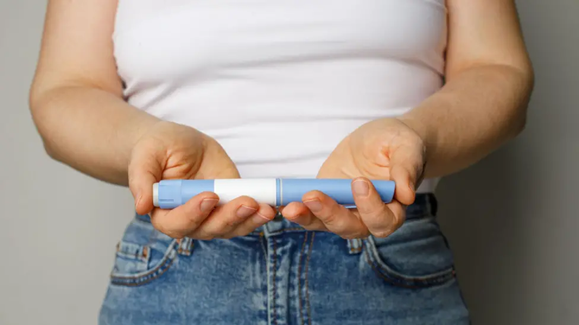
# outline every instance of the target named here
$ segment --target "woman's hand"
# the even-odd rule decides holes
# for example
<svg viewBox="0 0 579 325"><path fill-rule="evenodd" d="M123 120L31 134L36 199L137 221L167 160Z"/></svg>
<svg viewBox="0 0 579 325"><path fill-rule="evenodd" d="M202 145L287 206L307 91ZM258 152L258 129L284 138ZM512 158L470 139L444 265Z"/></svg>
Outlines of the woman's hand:
<svg viewBox="0 0 579 325"><path fill-rule="evenodd" d="M132 152L129 167L129 187L135 198L136 211L140 214L150 213L152 223L156 229L174 238L188 237L205 240L216 238L229 238L245 235L275 217L275 211L271 206L258 203L250 197L240 197L222 206L216 206L219 199L215 193L207 192L195 196L183 205L171 210L164 210L153 207L153 184L163 179L194 179L239 178L238 170L220 145L212 138L192 128L182 125L164 121L156 123L137 143Z"/></svg>
<svg viewBox="0 0 579 325"><path fill-rule="evenodd" d="M283 208L282 213L287 219L297 223L310 230L326 230L337 234L344 238L363 238L371 234L377 237L386 237L400 227L405 219L405 208L415 200L415 188L420 184L425 164L425 147L419 135L399 119L388 118L370 122L360 127L343 140L324 163L319 172L318 178L353 178L352 188L357 209L350 210L338 204L324 193L313 191L304 195L302 203L294 202ZM392 180L396 182L394 200L388 204L383 203L369 180Z"/></svg>

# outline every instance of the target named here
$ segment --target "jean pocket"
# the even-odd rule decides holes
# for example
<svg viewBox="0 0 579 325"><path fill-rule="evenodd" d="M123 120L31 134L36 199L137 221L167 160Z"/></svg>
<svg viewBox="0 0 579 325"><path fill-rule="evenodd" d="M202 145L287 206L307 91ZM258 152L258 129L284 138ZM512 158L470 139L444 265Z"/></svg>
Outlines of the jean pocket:
<svg viewBox="0 0 579 325"><path fill-rule="evenodd" d="M113 270L110 275L112 284L116 285L133 286L140 286L154 281L167 271L171 267L178 255L178 245L177 241L161 233L154 228L151 223L136 218L128 225L122 238L117 245Z"/></svg>
<svg viewBox="0 0 579 325"><path fill-rule="evenodd" d="M453 279L455 275L453 256L445 238L441 232L438 224L433 217L407 221L402 227L386 238L379 238L371 236L364 241L365 247L365 258L377 275L391 285L410 288L423 288L442 284Z"/></svg>

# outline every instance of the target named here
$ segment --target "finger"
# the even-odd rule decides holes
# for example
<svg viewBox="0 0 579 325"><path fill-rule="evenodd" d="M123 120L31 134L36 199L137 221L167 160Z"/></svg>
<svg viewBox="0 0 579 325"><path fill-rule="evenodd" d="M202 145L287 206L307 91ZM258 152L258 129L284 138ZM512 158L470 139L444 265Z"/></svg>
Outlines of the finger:
<svg viewBox="0 0 579 325"><path fill-rule="evenodd" d="M128 168L128 175L129 187L135 199L135 206L136 212L142 215L149 213L153 208L153 184L159 181L162 175L162 165L160 161L160 157L156 155L157 150L153 150L154 148L138 146L133 151Z"/></svg>
<svg viewBox="0 0 579 325"><path fill-rule="evenodd" d="M402 224L399 216L395 215L382 200L371 182L365 178L358 178L353 180L352 185L352 190L354 194L354 198L358 212L362 221L366 226L371 234L377 237L385 237L389 235Z"/></svg>
<svg viewBox="0 0 579 325"><path fill-rule="evenodd" d="M387 208L390 210L394 217L394 222L391 229L390 230L390 234L394 232L395 231L403 225L406 219L406 205L404 205L397 201L393 201L393 202L386 204Z"/></svg>
<svg viewBox="0 0 579 325"><path fill-rule="evenodd" d="M298 224L304 228L308 230L313 230L326 231L328 230L321 220L316 217L307 207L306 205L300 202L292 202L281 210L282 215L288 220Z"/></svg>
<svg viewBox="0 0 579 325"><path fill-rule="evenodd" d="M251 216L246 220L240 224L231 232L222 236L225 238L230 238L242 236L245 236L252 232L257 228L274 219L276 213L275 209L270 206L266 204L259 204L259 208L256 213Z"/></svg>
<svg viewBox="0 0 579 325"><path fill-rule="evenodd" d="M173 238L182 238L196 229L203 223L213 210L219 200L218 196L214 193L210 192L204 192L189 200L184 204L172 210L154 209L151 215L151 222L155 228Z"/></svg>
<svg viewBox="0 0 579 325"><path fill-rule="evenodd" d="M210 216L204 221L202 225L193 231L189 236L195 238L208 240L209 239L216 238L233 231L236 226L242 223L257 212L260 207L258 203L252 198L245 196L241 196L229 202L214 209Z"/></svg>
<svg viewBox="0 0 579 325"><path fill-rule="evenodd" d="M304 195L303 200L304 203L313 214L322 221L328 230L345 238L359 238L368 236L368 231L366 227L356 215L349 210L332 199L323 193L318 191L312 191Z"/></svg>
<svg viewBox="0 0 579 325"><path fill-rule="evenodd" d="M419 152L401 147L391 153L391 162L390 174L391 180L395 181L396 185L395 194L395 199L405 205L409 205L413 203L415 199L415 194L416 186L423 172L423 158Z"/></svg>

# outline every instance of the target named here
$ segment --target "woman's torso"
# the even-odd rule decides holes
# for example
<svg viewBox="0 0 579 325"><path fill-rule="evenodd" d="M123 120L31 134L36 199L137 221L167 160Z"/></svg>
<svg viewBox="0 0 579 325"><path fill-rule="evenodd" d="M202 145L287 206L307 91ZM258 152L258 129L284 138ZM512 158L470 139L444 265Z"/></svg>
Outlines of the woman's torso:
<svg viewBox="0 0 579 325"><path fill-rule="evenodd" d="M443 85L444 53L446 42L446 12L443 0L364 0L360 1L330 0L305 1L239 0L205 1L201 0L119 0L114 39L118 71L126 86L125 95L130 104L161 118L195 127L218 140L238 167L242 177L315 177L322 163L341 140L360 125L376 118L398 116L415 106L438 90ZM426 180L419 191L433 191L437 180Z"/></svg>

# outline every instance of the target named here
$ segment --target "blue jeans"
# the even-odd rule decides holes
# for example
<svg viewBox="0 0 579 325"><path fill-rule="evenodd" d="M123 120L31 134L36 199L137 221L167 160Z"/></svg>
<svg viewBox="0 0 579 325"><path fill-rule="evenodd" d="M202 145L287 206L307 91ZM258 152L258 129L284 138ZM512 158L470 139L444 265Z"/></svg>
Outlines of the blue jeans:
<svg viewBox="0 0 579 325"><path fill-rule="evenodd" d="M131 222L118 246L108 291L98 320L100 325L195 324L269 324L273 325L348 324L397 324L401 325L430 324L469 324L469 317L455 275L452 254L435 219L436 200L433 195L422 194L417 197L416 203L408 208L407 220L401 228L387 238L370 237L364 240L345 240L332 233L308 231L282 218L272 221L248 236L226 240L197 241L187 238L179 242L155 230L147 216L138 216Z"/></svg>

